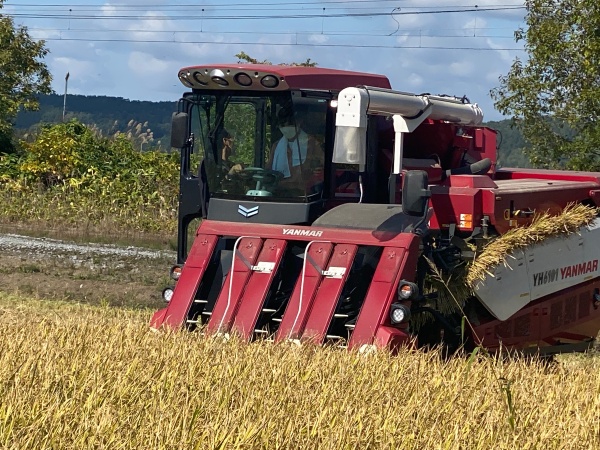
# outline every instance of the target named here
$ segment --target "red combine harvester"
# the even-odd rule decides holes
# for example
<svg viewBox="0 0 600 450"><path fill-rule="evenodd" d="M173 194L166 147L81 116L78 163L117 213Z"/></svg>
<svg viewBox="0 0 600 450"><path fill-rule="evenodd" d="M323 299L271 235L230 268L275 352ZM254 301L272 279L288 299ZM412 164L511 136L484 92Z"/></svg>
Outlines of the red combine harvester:
<svg viewBox="0 0 600 450"><path fill-rule="evenodd" d="M600 329L599 220L580 230L515 253L512 269L500 265L467 296L461 299L459 312L439 308L439 294L431 286L432 263L443 276L458 274L474 258L473 245L482 245L514 228L530 224L536 213L559 214L569 203L600 204L600 173L496 168L496 131L480 126L484 114L464 97L417 95L392 90L385 76L325 69L242 64L189 67L179 71L179 79L190 91L185 93L173 118L171 145L181 150L181 160L177 265L170 272L176 285L162 292L169 305L152 316L151 327L176 329L201 327L207 333L235 333L248 340L260 337L281 341L341 342L350 348L393 347L416 341L420 347L443 344L451 351L461 345L464 337L489 349L508 348L549 353L588 349ZM465 316L473 328L460 326Z"/></svg>

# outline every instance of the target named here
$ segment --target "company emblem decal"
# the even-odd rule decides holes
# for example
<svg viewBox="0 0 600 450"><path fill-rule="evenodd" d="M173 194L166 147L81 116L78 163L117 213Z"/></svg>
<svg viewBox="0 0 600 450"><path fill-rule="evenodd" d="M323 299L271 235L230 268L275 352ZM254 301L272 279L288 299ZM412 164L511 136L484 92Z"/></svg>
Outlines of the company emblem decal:
<svg viewBox="0 0 600 450"><path fill-rule="evenodd" d="M259 206L251 207L252 208L247 208L241 205L238 205L238 213L247 218L249 218L259 213Z"/></svg>
<svg viewBox="0 0 600 450"><path fill-rule="evenodd" d="M299 236L320 237L323 235L323 231L317 230L290 229L284 228L283 229L283 235Z"/></svg>
<svg viewBox="0 0 600 450"><path fill-rule="evenodd" d="M592 260L581 263L578 263L533 274L533 287L571 278L586 275L590 273L594 273L598 271L599 264L598 260Z"/></svg>

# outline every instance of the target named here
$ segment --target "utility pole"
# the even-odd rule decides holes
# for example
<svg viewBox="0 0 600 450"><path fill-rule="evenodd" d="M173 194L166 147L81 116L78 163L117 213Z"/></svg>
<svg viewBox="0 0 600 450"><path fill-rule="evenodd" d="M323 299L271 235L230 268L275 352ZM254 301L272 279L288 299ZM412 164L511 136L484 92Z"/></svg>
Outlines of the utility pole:
<svg viewBox="0 0 600 450"><path fill-rule="evenodd" d="M63 108L62 121L64 122L65 120L66 108L67 92L69 75L70 75L68 71L65 77L65 81L64 100Z"/></svg>

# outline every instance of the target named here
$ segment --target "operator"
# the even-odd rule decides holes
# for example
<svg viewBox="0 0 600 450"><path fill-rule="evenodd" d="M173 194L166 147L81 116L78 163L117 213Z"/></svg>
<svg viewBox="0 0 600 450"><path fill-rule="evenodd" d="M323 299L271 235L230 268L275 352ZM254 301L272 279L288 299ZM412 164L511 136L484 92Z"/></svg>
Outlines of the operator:
<svg viewBox="0 0 600 450"><path fill-rule="evenodd" d="M235 163L229 159L235 155L235 151L234 146L235 140L229 131L223 128L220 133L220 140L223 146L220 153L221 162L221 166L227 174L231 175L233 173L243 170L243 165L239 163Z"/></svg>
<svg viewBox="0 0 600 450"><path fill-rule="evenodd" d="M279 184L282 189L295 190L301 189L304 195L321 192L323 181L324 154L322 145L317 137L307 134L303 129L303 119L300 114L294 114L290 108L282 108L278 115L278 124L282 137L274 144L267 168L282 173L283 177Z"/></svg>
<svg viewBox="0 0 600 450"><path fill-rule="evenodd" d="M221 132L221 139L223 146L221 153L221 158L222 162L228 161L231 156L235 154L233 147L234 141L233 137L227 130L223 128Z"/></svg>

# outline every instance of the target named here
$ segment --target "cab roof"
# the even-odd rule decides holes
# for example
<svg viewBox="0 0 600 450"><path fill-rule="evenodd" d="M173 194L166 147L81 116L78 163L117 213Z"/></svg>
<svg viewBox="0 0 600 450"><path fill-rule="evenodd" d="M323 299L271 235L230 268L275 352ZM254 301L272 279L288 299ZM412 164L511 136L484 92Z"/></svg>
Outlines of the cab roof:
<svg viewBox="0 0 600 450"><path fill-rule="evenodd" d="M340 90L346 87L364 85L385 88L391 88L390 82L386 76L374 74L316 67L293 66L254 64L210 64L182 68L179 72L180 81L186 86L195 89L212 89L216 88L243 89L285 90L292 89Z"/></svg>

